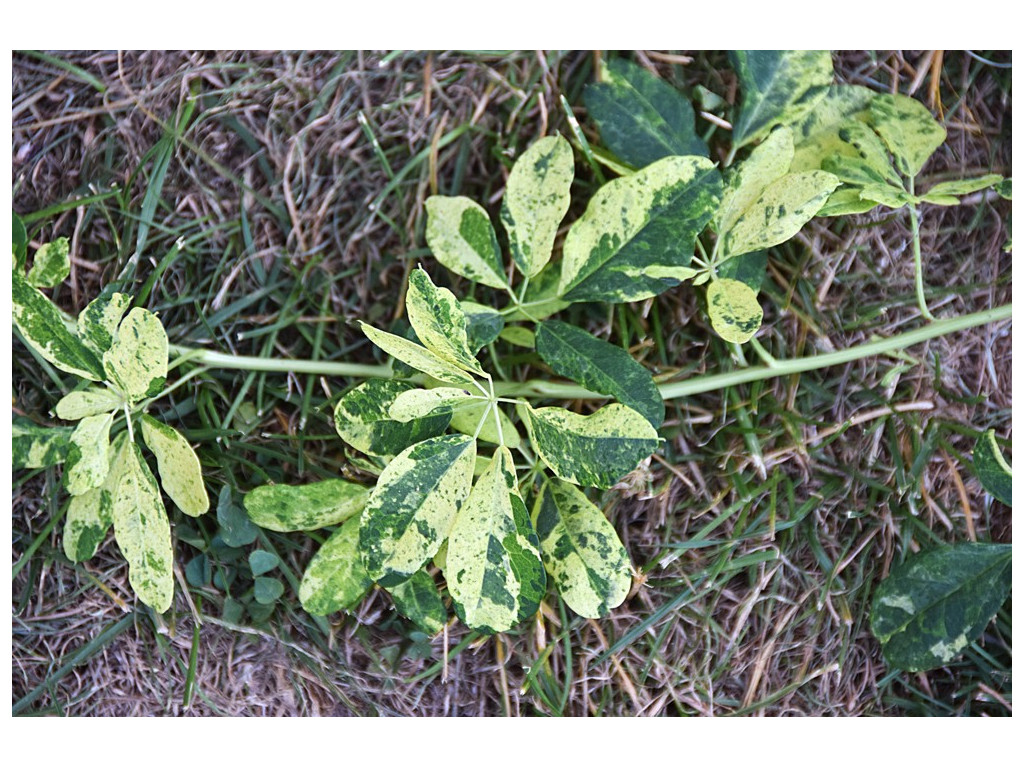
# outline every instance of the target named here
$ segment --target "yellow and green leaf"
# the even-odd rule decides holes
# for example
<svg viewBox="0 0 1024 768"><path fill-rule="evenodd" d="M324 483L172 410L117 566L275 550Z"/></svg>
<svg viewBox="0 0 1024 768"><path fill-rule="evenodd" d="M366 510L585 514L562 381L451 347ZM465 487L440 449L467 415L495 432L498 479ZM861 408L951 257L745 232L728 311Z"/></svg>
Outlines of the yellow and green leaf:
<svg viewBox="0 0 1024 768"><path fill-rule="evenodd" d="M35 252L32 266L25 277L30 285L43 288L51 288L55 287L65 280L70 273L69 242L65 236L54 241L41 245Z"/></svg>
<svg viewBox="0 0 1024 768"><path fill-rule="evenodd" d="M508 448L500 447L486 471L480 476L455 519L448 542L444 574L459 618L471 628L487 633L505 632L537 611L547 583L537 538L530 523L524 503L519 493L514 464Z"/></svg>
<svg viewBox="0 0 1024 768"><path fill-rule="evenodd" d="M78 495L101 485L107 476L110 463L110 451L109 432L113 422L113 414L107 413L87 417L81 420L71 435L65 466L65 487L72 496Z"/></svg>
<svg viewBox="0 0 1024 768"><path fill-rule="evenodd" d="M257 487L245 495L243 502L249 518L253 523L265 529L282 532L318 529L339 524L362 512L365 506L369 491L361 485L338 479L329 479L300 486L279 485L266 485Z"/></svg>
<svg viewBox="0 0 1024 768"><path fill-rule="evenodd" d="M624 601L632 584L632 570L628 555L614 528L602 512L576 486L557 480L551 480L545 484L534 505L533 520L547 572L567 605L576 613L587 618L602 618Z"/></svg>
<svg viewBox="0 0 1024 768"><path fill-rule="evenodd" d="M986 492L1008 506L1012 505L1012 468L1005 459L996 441L995 431L990 429L979 438L975 446L973 454L973 465L978 478Z"/></svg>
<svg viewBox="0 0 1024 768"><path fill-rule="evenodd" d="M131 303L131 297L125 294L113 292L108 297L106 289L101 295L88 304L78 317L77 324L77 333L82 342L100 357L109 349L117 335L117 329L127 308Z"/></svg>
<svg viewBox="0 0 1024 768"><path fill-rule="evenodd" d="M465 197L432 196L426 200L427 215L426 238L428 246L437 260L453 272L490 287L501 289L508 283L502 267L500 251L494 230L487 213L480 205Z"/></svg>
<svg viewBox="0 0 1024 768"><path fill-rule="evenodd" d="M508 178L501 211L501 220L508 236L510 251L516 266L526 277L534 277L549 261L558 227L568 210L570 202L570 189L574 174L573 154L570 144L562 136L544 137L534 143L517 159Z"/></svg>
<svg viewBox="0 0 1024 768"><path fill-rule="evenodd" d="M749 157L732 168L726 177L721 205L715 216L715 228L721 237L731 230L750 209L768 186L784 176L789 169L793 156L793 133L789 128L781 127L772 132L761 144L754 148Z"/></svg>
<svg viewBox="0 0 1024 768"><path fill-rule="evenodd" d="M87 417L118 410L124 405L124 399L116 392L108 388L93 387L71 392L62 398L55 407L55 413L59 418L69 421L77 421Z"/></svg>
<svg viewBox="0 0 1024 768"><path fill-rule="evenodd" d="M115 439L111 447L111 458L108 474L102 486L90 490L80 495L71 497L66 515L63 533L63 550L72 562L83 562L93 557L113 522L113 502L124 467L127 432L122 432Z"/></svg>
<svg viewBox="0 0 1024 768"><path fill-rule="evenodd" d="M410 274L409 285L406 297L406 309L410 323L419 340L429 351L460 368L475 373L481 377L485 375L469 346L467 334L467 321L459 302L449 290L436 287L424 270L416 269Z"/></svg>
<svg viewBox="0 0 1024 768"><path fill-rule="evenodd" d="M12 420L12 463L14 468L29 468L36 469L58 465L65 462L73 429L70 427L46 426L39 425L25 418L15 416Z"/></svg>
<svg viewBox="0 0 1024 768"><path fill-rule="evenodd" d="M441 411L429 416L404 422L393 419L390 414L390 410L399 394L415 389L414 385L402 381L381 379L370 379L347 393L337 404L334 414L335 426L338 433L353 448L369 455L380 457L394 456L414 444L441 434L446 430L451 420L451 411Z"/></svg>
<svg viewBox="0 0 1024 768"><path fill-rule="evenodd" d="M334 612L349 609L361 600L373 584L364 567L359 552L359 517L353 517L330 536L310 562L302 578L299 589L300 603L308 613L318 616L324 616Z"/></svg>
<svg viewBox="0 0 1024 768"><path fill-rule="evenodd" d="M397 612L411 621L421 630L431 636L437 635L444 627L448 620L448 615L433 578L425 569L420 569L407 580L387 589L393 600Z"/></svg>
<svg viewBox="0 0 1024 768"><path fill-rule="evenodd" d="M198 458L190 444L178 431L148 415L142 414L142 434L147 446L157 459L158 472L162 488L183 513L193 517L201 515L208 511L210 504L203 480L201 465Z"/></svg>
<svg viewBox="0 0 1024 768"><path fill-rule="evenodd" d="M726 341L742 344L749 340L760 327L763 317L763 311L757 299L757 295L746 283L726 278L713 281L708 287L707 292L708 313L714 330Z"/></svg>
<svg viewBox="0 0 1024 768"><path fill-rule="evenodd" d="M415 369L441 381L476 390L473 377L449 361L443 358L421 345L399 336L380 330L360 321L360 326L364 334L377 346L390 355Z"/></svg>
<svg viewBox="0 0 1024 768"><path fill-rule="evenodd" d="M390 417L396 421L405 422L428 417L438 412L450 413L461 406L465 406L482 399L482 395L474 395L464 389L448 387L438 387L431 389L412 389L399 393L389 410Z"/></svg>
<svg viewBox="0 0 1024 768"><path fill-rule="evenodd" d="M560 478L579 485L608 489L656 450L659 440L656 430L644 416L625 405L616 403L605 406L587 417L560 408L550 407L535 409L528 405L523 407L524 419L533 446L544 463Z"/></svg>
<svg viewBox="0 0 1024 768"><path fill-rule="evenodd" d="M789 170L793 172L821 169L823 160L836 154L851 154L851 147L839 135L840 129L852 121L867 122L870 114L869 106L876 93L863 86L837 84L830 87L826 95L803 120L793 126L795 141L794 156Z"/></svg>
<svg viewBox="0 0 1024 768"><path fill-rule="evenodd" d="M870 123L883 140L894 158L899 171L909 178L916 177L926 162L946 138L946 130L931 114L926 107L915 99L898 94L877 94L870 104Z"/></svg>
<svg viewBox="0 0 1024 768"><path fill-rule="evenodd" d="M462 435L442 435L411 446L394 458L382 472L361 516L359 546L368 575L386 587L407 579L433 556L449 532L456 513L469 493L476 451L473 438Z"/></svg>
<svg viewBox="0 0 1024 768"><path fill-rule="evenodd" d="M168 338L161 322L153 313L141 308L135 308L130 311L121 323L116 338L103 356L103 364L108 380L115 385L128 400L133 403L157 393L167 379Z"/></svg>
<svg viewBox="0 0 1024 768"><path fill-rule="evenodd" d="M989 174L973 179L956 180L938 183L932 186L922 197L924 201L942 205L955 205L959 203L958 197L969 194L998 185L1004 180L1000 174Z"/></svg>

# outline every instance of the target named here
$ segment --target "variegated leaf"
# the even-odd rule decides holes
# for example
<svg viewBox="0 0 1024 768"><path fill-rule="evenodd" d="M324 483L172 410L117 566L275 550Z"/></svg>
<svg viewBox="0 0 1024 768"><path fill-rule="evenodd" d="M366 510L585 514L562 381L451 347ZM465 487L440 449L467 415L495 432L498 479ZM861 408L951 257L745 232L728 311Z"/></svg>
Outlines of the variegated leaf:
<svg viewBox="0 0 1024 768"><path fill-rule="evenodd" d="M493 308L469 301L461 301L460 304L466 317L467 327L467 335L470 351L475 355L481 349L495 340L505 326L505 319L503 315Z"/></svg>
<svg viewBox="0 0 1024 768"><path fill-rule="evenodd" d="M103 364L108 380L118 387L130 402L136 402L146 397L156 394L166 381L168 354L168 338L161 322L153 313L141 308L133 308L121 323L116 338L103 356Z"/></svg>
<svg viewBox="0 0 1024 768"><path fill-rule="evenodd" d="M757 50L753 51L731 51L730 57L739 79L742 102L738 117L734 120L732 138L734 147L741 147L762 138L776 125L791 125L803 119L825 96L834 76L830 51L795 51Z"/></svg>
<svg viewBox="0 0 1024 768"><path fill-rule="evenodd" d="M118 327L125 312L131 303L131 297L125 294L113 292L108 297L106 289L102 294L87 305L78 316L77 325L78 336L84 344L100 357L110 348L116 336Z"/></svg>
<svg viewBox="0 0 1024 768"><path fill-rule="evenodd" d="M360 326L363 332L374 344L393 357L422 372L438 380L476 390L473 377L454 364L436 354L425 347L399 336L380 330L360 321Z"/></svg>
<svg viewBox="0 0 1024 768"><path fill-rule="evenodd" d="M359 517L353 517L330 536L310 562L302 578L299 589L300 604L311 615L324 616L337 611L348 610L361 600L372 585L372 581L364 568L359 551Z"/></svg>
<svg viewBox="0 0 1024 768"><path fill-rule="evenodd" d="M813 218L826 202L833 191L841 183L837 177L824 171L808 171L794 174L788 174L768 185L735 222L724 238L724 254L734 256L769 248L789 240L809 221Z"/></svg>
<svg viewBox="0 0 1024 768"><path fill-rule="evenodd" d="M870 121L873 128L882 138L895 160L898 170L906 176L912 178L920 172L925 163L945 140L946 130L931 114L924 105L912 98L897 94L877 94L870 104Z"/></svg>
<svg viewBox="0 0 1024 768"><path fill-rule="evenodd" d="M69 242L65 236L54 241L41 245L34 255L33 264L26 277L27 282L34 286L44 288L51 288L55 287L65 280L70 273Z"/></svg>
<svg viewBox="0 0 1024 768"><path fill-rule="evenodd" d="M588 84L584 91L584 101L589 115L598 125L602 141L617 157L635 168L642 168L664 157L688 155L708 156L707 146L695 131L695 113L690 100L669 84L643 68L625 59L615 59L605 63L602 74L602 82Z"/></svg>
<svg viewBox="0 0 1024 768"><path fill-rule="evenodd" d="M124 399L116 392L108 388L91 387L71 392L62 398L55 407L55 413L59 418L70 421L76 421L86 417L118 410L124 406Z"/></svg>
<svg viewBox="0 0 1024 768"><path fill-rule="evenodd" d="M38 469L58 465L65 461L71 435L73 430L71 427L43 426L21 417L12 418L12 464L15 469L26 468Z"/></svg>
<svg viewBox="0 0 1024 768"><path fill-rule="evenodd" d="M63 548L67 557L74 562L83 562L93 557L113 522L113 502L124 467L127 432L122 432L114 440L111 447L111 459L108 473L103 485L71 498L66 515L63 534Z"/></svg>
<svg viewBox="0 0 1024 768"><path fill-rule="evenodd" d="M173 554L170 526L156 480L147 466L137 445L129 443L124 453L124 465L114 498L112 514L116 541L129 564L129 581L134 591L141 601L160 613L168 611L174 594L173 567Z"/></svg>
<svg viewBox="0 0 1024 768"><path fill-rule="evenodd" d="M480 205L465 197L447 197L434 195L426 200L427 215L426 236L427 243L436 259L453 272L490 287L501 289L508 285L501 263L501 254L493 227L487 213Z"/></svg>
<svg viewBox="0 0 1024 768"><path fill-rule="evenodd" d="M719 279L731 279L740 281L752 289L755 293L759 292L766 273L767 265L767 252L762 250L728 258L717 265L716 270Z"/></svg>
<svg viewBox="0 0 1024 768"><path fill-rule="evenodd" d="M448 413L460 407L483 399L482 395L474 395L464 389L448 387L439 387L432 389L412 389L399 393L390 407L389 414L392 419L401 422L427 417L439 411Z"/></svg>
<svg viewBox="0 0 1024 768"><path fill-rule="evenodd" d="M382 472L361 516L359 546L368 575L385 586L396 584L409 577L434 555L451 528L452 520L469 492L475 456L475 440L464 435L443 435L413 445L394 458Z"/></svg>
<svg viewBox="0 0 1024 768"><path fill-rule="evenodd" d="M992 187L1003 181L1003 177L998 174L989 174L975 179L957 180L939 183L934 185L922 196L922 200L936 204L949 205L955 205L959 203L958 197Z"/></svg>
<svg viewBox="0 0 1024 768"><path fill-rule="evenodd" d="M748 158L734 167L726 177L721 206L715 215L715 228L722 237L747 213L769 185L781 178L788 172L793 155L793 132L785 126L774 131L758 146L753 150Z"/></svg>
<svg viewBox="0 0 1024 768"><path fill-rule="evenodd" d="M93 381L102 381L104 377L103 366L98 357L73 334L66 327L56 306L37 289L27 283L21 275L14 273L12 277L12 312L14 322L26 343L45 359L59 369Z"/></svg>
<svg viewBox="0 0 1024 768"><path fill-rule="evenodd" d="M508 235L510 251L517 269L527 277L534 277L549 261L558 227L568 210L570 202L570 189L574 174L573 153L570 145L561 135L539 139L517 159L508 178L501 211L501 220Z"/></svg>
<svg viewBox="0 0 1024 768"><path fill-rule="evenodd" d="M1009 507L1012 503L1012 469L1005 459L997 443L995 431L990 429L979 438L975 446L973 454L973 466L984 490Z"/></svg>
<svg viewBox="0 0 1024 768"><path fill-rule="evenodd" d="M860 189L860 195L862 199L871 201L893 209L898 209L914 203L914 198L903 190L889 185L877 184L867 184Z"/></svg>
<svg viewBox="0 0 1024 768"><path fill-rule="evenodd" d="M473 372L482 377L486 375L469 347L467 332L467 321L459 302L449 290L436 287L424 270L416 269L411 273L406 298L406 308L410 322L420 342L431 352L462 369Z"/></svg>
<svg viewBox="0 0 1024 768"><path fill-rule="evenodd" d="M537 327L536 351L555 373L566 377L592 391L610 396L640 413L656 428L663 422L665 411L664 402L650 373L624 349L596 337L579 328L557 320L546 320Z"/></svg>
<svg viewBox="0 0 1024 768"><path fill-rule="evenodd" d="M710 284L707 291L708 312L714 330L726 341L742 344L749 340L760 327L763 317L763 311L757 299L756 293L745 283L730 279L717 279Z"/></svg>
<svg viewBox="0 0 1024 768"><path fill-rule="evenodd" d="M826 95L803 120L793 126L795 151L789 170L793 172L821 169L823 160L836 154L850 154L850 147L839 135L840 129L852 121L866 123L870 115L869 106L876 93L865 86L838 84L830 87Z"/></svg>
<svg viewBox="0 0 1024 768"><path fill-rule="evenodd" d="M500 407L496 406L492 409L489 402L481 402L477 404L464 405L453 412L450 426L456 430L484 442L495 444L503 444L511 450L518 448L521 441L521 436L513 423ZM497 421L494 413L496 409L498 414ZM500 419L500 432L498 425Z"/></svg>
<svg viewBox="0 0 1024 768"><path fill-rule="evenodd" d="M444 574L459 618L471 628L487 633L505 632L536 612L543 597L546 580L536 535L532 529L524 503L519 493L514 463L507 448L501 447L496 451L491 463L477 481L455 519L448 542Z"/></svg>
<svg viewBox="0 0 1024 768"><path fill-rule="evenodd" d="M949 664L980 635L1011 592L1011 545L964 542L910 556L880 584L873 599L871 611L871 631L880 642L886 661L895 668L914 672L930 670Z"/></svg>
<svg viewBox="0 0 1024 768"><path fill-rule="evenodd" d="M823 160L822 167L838 176L844 183L862 185L888 185L898 189L903 189L903 183L893 166L888 151L880 137L865 124L855 121L840 127L838 134L846 150Z"/></svg>
<svg viewBox="0 0 1024 768"><path fill-rule="evenodd" d="M196 517L208 511L210 504L203 479L200 461L189 443L178 431L148 415L142 414L142 434L147 445L156 458L161 487L181 511L190 516Z"/></svg>
<svg viewBox="0 0 1024 768"><path fill-rule="evenodd" d="M78 495L101 485L107 476L110 464L109 449L110 451L109 433L113 420L113 414L107 413L87 417L81 420L71 435L65 466L65 487L71 495Z"/></svg>
<svg viewBox="0 0 1024 768"><path fill-rule="evenodd" d="M614 180L601 187L591 200L584 214L570 229L563 248L563 265L559 292L565 300L623 302L644 299L658 294L678 284L683 277L675 270L688 267L693 254L695 239L712 217L721 196L721 177L709 159L692 157L665 157L630 176Z"/></svg>
<svg viewBox="0 0 1024 768"><path fill-rule="evenodd" d="M421 569L407 580L388 589L398 613L410 620L420 629L428 635L433 636L441 632L448 620L448 615L433 578L426 570Z"/></svg>
<svg viewBox="0 0 1024 768"><path fill-rule="evenodd" d="M594 619L603 617L625 600L632 584L632 570L628 555L614 528L602 512L576 486L552 479L544 487L535 504L533 519L547 571L566 604L579 615Z"/></svg>
<svg viewBox="0 0 1024 768"><path fill-rule="evenodd" d="M876 207L878 203L872 200L867 200L861 196L861 188L844 186L837 189L822 208L817 213L817 217L829 217L859 214L869 211Z"/></svg>
<svg viewBox="0 0 1024 768"><path fill-rule="evenodd" d="M623 476L636 468L637 464L656 450L659 440L657 432L643 416L627 406L615 403L605 406L589 416L582 416L558 407L534 409L526 404L524 410L524 418L533 446L542 460L558 477L578 485L610 488Z"/></svg>
<svg viewBox="0 0 1024 768"><path fill-rule="evenodd" d="M414 385L396 380L370 379L347 393L337 404L334 414L336 430L341 437L355 449L372 456L384 457L396 455L411 445L441 434L446 430L451 420L451 413L443 411L426 417L405 422L397 421L390 416L390 408L401 393L414 389Z"/></svg>
<svg viewBox="0 0 1024 768"><path fill-rule="evenodd" d="M367 489L358 484L338 479L331 479L299 486L277 485L259 486L245 495L243 502L249 518L253 523L265 529L282 532L318 529L339 524L362 512L369 494Z"/></svg>

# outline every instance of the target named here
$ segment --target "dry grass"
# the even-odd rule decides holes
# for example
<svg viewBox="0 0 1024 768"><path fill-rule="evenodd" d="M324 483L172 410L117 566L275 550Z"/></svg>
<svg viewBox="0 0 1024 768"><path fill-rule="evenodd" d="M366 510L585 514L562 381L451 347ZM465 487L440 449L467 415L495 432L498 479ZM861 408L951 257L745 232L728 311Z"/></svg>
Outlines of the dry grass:
<svg viewBox="0 0 1024 768"><path fill-rule="evenodd" d="M203 590L194 697L184 707L195 616L180 594L166 625L133 608L126 569L112 540L85 566L68 565L47 523L59 512L58 471L14 478L13 561L40 542L13 582L13 697L26 711L82 715L494 715L499 714L640 715L945 713L1007 714L1011 697L1008 613L986 633L984 651L951 668L919 676L890 674L866 625L871 591L900 553L931 540L1012 539L1009 510L987 501L967 464L976 432L991 427L1009 435L1011 336L1007 323L921 345L903 359L879 359L670 403L663 455L636 474L633 490L606 494L602 503L643 575L632 597L606 621L580 620L551 597L534 623L495 639L477 638L456 622L443 636L427 641L396 616L380 591L353 612L319 625L286 602L260 627L224 624L216 591ZM71 70L26 54L14 56L14 208L29 214L92 191L109 197L45 217L45 236L72 236L76 258L71 280L54 298L76 310L126 267L142 242L136 280L177 341L245 354L370 360L370 352L347 321L359 316L388 323L402 312L398 297L410 265L425 259L422 203L430 193L464 194L495 206L513 156L542 134L569 130L558 96L565 95L588 132L580 94L596 60L591 52L498 55L460 54L150 52L61 55ZM818 220L775 256L762 296L770 298L761 342L786 358L854 345L917 320L907 222L900 217L869 215L839 225ZM308 480L352 470L329 432L330 401L346 384L317 377L256 377L223 371L174 405L209 466L208 484L246 490L268 479ZM878 88L909 90L946 117L950 140L924 171L928 180L1010 171L1009 72L948 51L937 70L925 53L851 52L836 57L840 78ZM950 316L1010 301L1010 255L1002 251L1008 203L977 202L957 208L931 208L923 218L923 244L934 313ZM652 369L691 375L734 364L726 347L710 337L694 291L674 291L620 314L573 308L577 320L641 350ZM652 52L637 56L679 86L703 85L734 99L735 81L723 55L696 54L690 64ZM43 422L60 392L22 348L15 348L14 409ZM298 574L317 545L300 535L270 539ZM162 182L150 153L167 133L175 137ZM574 192L579 206L597 185L581 163ZM158 201L145 237L140 237L140 214L155 186ZM196 114L179 126L192 94L200 94ZM246 403L264 416L238 427ZM196 551L179 542L182 564ZM164 259L181 237L181 253Z"/></svg>

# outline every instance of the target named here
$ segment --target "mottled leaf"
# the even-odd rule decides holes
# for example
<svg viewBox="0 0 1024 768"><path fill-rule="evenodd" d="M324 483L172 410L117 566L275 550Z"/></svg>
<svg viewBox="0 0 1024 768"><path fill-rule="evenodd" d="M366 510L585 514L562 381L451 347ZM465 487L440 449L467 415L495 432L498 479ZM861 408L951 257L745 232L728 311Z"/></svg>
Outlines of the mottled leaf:
<svg viewBox="0 0 1024 768"><path fill-rule="evenodd" d="M467 335L467 321L459 302L449 290L436 287L424 270L416 269L411 273L406 298L406 308L410 323L420 342L433 353L463 369L485 377L484 372L469 346Z"/></svg>
<svg viewBox="0 0 1024 768"><path fill-rule="evenodd" d="M640 413L656 428L663 422L665 413L664 402L649 371L633 359L632 355L624 349L597 338L579 328L557 320L547 320L537 327L536 348L539 355L556 373L580 384L589 390L610 396Z"/></svg>
<svg viewBox="0 0 1024 768"><path fill-rule="evenodd" d="M353 517L331 535L310 562L302 578L299 589L300 604L311 615L322 616L350 608L360 601L373 584L366 571L359 553L359 534L360 522L358 517Z"/></svg>
<svg viewBox="0 0 1024 768"><path fill-rule="evenodd" d="M203 479L200 462L190 444L178 431L148 415L142 414L142 435L147 445L156 458L161 485L163 489L181 511L190 516L196 517L208 511L210 504Z"/></svg>
<svg viewBox="0 0 1024 768"><path fill-rule="evenodd" d="M469 348L474 355L481 349L495 340L505 326L504 316L494 309L474 302L460 301L461 306L466 318Z"/></svg>
<svg viewBox="0 0 1024 768"><path fill-rule="evenodd" d="M869 211L876 207L878 203L861 197L861 188L844 186L837 189L822 208L818 212L817 217L828 217L858 214Z"/></svg>
<svg viewBox="0 0 1024 768"><path fill-rule="evenodd" d="M120 394L108 388L90 387L85 389L73 391L62 398L55 407L55 413L59 418L70 421L77 421L86 417L118 410L123 407L124 401Z"/></svg>
<svg viewBox="0 0 1024 768"><path fill-rule="evenodd" d="M730 279L719 279L712 282L707 289L707 302L709 316L714 329L724 340L742 344L749 340L760 327L763 317L763 311L757 299L756 293L747 285L739 281Z"/></svg>
<svg viewBox="0 0 1024 768"><path fill-rule="evenodd" d="M73 427L42 426L22 417L15 416L12 420L12 464L15 469L27 468L36 469L58 465L65 462Z"/></svg>
<svg viewBox="0 0 1024 768"><path fill-rule="evenodd" d="M353 448L369 455L383 457L396 455L411 445L441 434L446 430L451 420L451 412L441 412L424 418L401 422L390 417L390 408L401 393L414 389L414 385L396 380L370 379L347 393L336 406L334 414L336 431Z"/></svg>
<svg viewBox="0 0 1024 768"><path fill-rule="evenodd" d="M603 82L588 84L584 91L584 100L588 113L598 126L602 141L619 159L636 168L642 168L664 157L680 155L708 156L707 146L695 131L695 113L690 101L675 88L643 68L624 59L615 59L606 63L603 72Z"/></svg>
<svg viewBox="0 0 1024 768"><path fill-rule="evenodd" d="M439 356L425 347L399 336L380 330L360 321L360 326L365 335L377 346L390 355L415 369L441 381L476 390L473 377L449 361Z"/></svg>
<svg viewBox="0 0 1024 768"><path fill-rule="evenodd" d="M131 310L121 323L116 338L103 356L103 364L108 380L118 387L130 402L136 402L148 396L154 395L164 383L167 375L168 341L166 333L160 320L152 313L140 307Z"/></svg>
<svg viewBox="0 0 1024 768"><path fill-rule="evenodd" d="M995 430L988 430L976 442L973 455L973 465L976 473L984 489L995 498L1008 506L1012 505L1012 468L1005 459L996 440Z"/></svg>
<svg viewBox="0 0 1024 768"><path fill-rule="evenodd" d="M442 435L411 446L394 458L382 472L361 516L359 545L368 574L384 586L396 584L409 577L434 555L441 543L447 536L456 513L469 492L475 456L475 440L464 435Z"/></svg>
<svg viewBox="0 0 1024 768"><path fill-rule="evenodd" d="M108 413L87 417L81 420L71 435L65 466L64 484L70 495L78 495L101 485L107 476L110 462L109 452L110 448L109 431L113 422L113 414Z"/></svg>
<svg viewBox="0 0 1024 768"><path fill-rule="evenodd" d="M476 436L479 441L495 444L502 444L514 451L520 445L521 437L513 422L509 418L500 408L496 406L501 426L500 432L494 415L494 411L486 401L478 404L466 405L452 412L451 428L470 436Z"/></svg>
<svg viewBox="0 0 1024 768"><path fill-rule="evenodd" d="M796 51L758 50L754 51L731 51L730 58L738 77L742 100L740 111L733 123L732 141L734 147L742 147L763 137L776 125L791 125L803 119L825 96L833 78L832 55L827 51Z"/></svg>
<svg viewBox="0 0 1024 768"><path fill-rule="evenodd" d="M762 250L728 258L716 266L717 275L719 279L731 279L740 281L752 289L755 293L759 292L767 270L767 252Z"/></svg>
<svg viewBox="0 0 1024 768"><path fill-rule="evenodd" d="M901 189L889 185L877 184L867 184L860 189L860 197L864 200L868 200L893 209L898 209L914 202L914 198Z"/></svg>
<svg viewBox="0 0 1024 768"><path fill-rule="evenodd" d="M448 620L448 616L434 580L426 570L420 569L407 580L388 589L398 613L411 621L426 634L433 636L441 632Z"/></svg>
<svg viewBox="0 0 1024 768"><path fill-rule="evenodd" d="M496 451L491 463L477 481L455 519L448 542L444 574L459 618L471 628L487 633L506 631L536 612L544 592L546 581L537 538L531 526L525 506L519 492L513 459L508 449L501 447Z"/></svg>
<svg viewBox="0 0 1024 768"><path fill-rule="evenodd" d="M841 127L837 133L845 149L843 153L834 154L822 161L822 168L836 175L843 183L861 185L886 185L902 190L903 183L892 164L888 151L880 137L865 124L854 121Z"/></svg>
<svg viewBox="0 0 1024 768"><path fill-rule="evenodd" d="M559 298L560 294L561 264L550 264L535 277L528 285L523 303L520 307L512 309L505 317L506 322L517 322L526 321L537 322L568 307L570 303Z"/></svg>
<svg viewBox="0 0 1024 768"><path fill-rule="evenodd" d="M870 121L872 126L881 137L894 157L898 170L906 176L912 178L916 176L937 148L946 140L946 130L931 114L923 104L912 98L897 94L877 94L870 104Z"/></svg>
<svg viewBox="0 0 1024 768"><path fill-rule="evenodd" d="M76 336L66 327L56 306L37 289L27 283L21 275L14 273L12 277L12 313L14 322L26 343L57 368L90 380L99 381L104 379L103 365L95 354Z"/></svg>
<svg viewBox="0 0 1024 768"><path fill-rule="evenodd" d="M533 445L543 462L560 478L579 485L609 489L623 476L636 468L637 464L656 450L659 441L657 433L646 418L627 406L615 403L605 406L589 416L582 416L558 407L534 409L526 404L523 417Z"/></svg>
<svg viewBox="0 0 1024 768"><path fill-rule="evenodd" d="M436 412L448 413L461 406L482 401L483 395L473 395L465 389L446 387L439 387L431 389L412 389L399 393L390 408L389 413L392 419L402 422L428 417Z"/></svg>
<svg viewBox="0 0 1024 768"><path fill-rule="evenodd" d="M688 267L693 254L695 239L711 219L721 197L721 177L709 159L698 157L667 157L630 176L614 180L601 187L591 200L583 216L572 225L564 245L560 292L566 300L623 302L644 299L658 294L678 284L684 277L677 269Z"/></svg>
<svg viewBox="0 0 1024 768"><path fill-rule="evenodd" d="M793 172L821 169L823 160L836 154L849 154L851 150L848 144L840 138L838 131L848 123L855 121L866 122L869 117L869 105L875 95L874 91L862 86L837 84L830 87L826 95L803 120L793 126L795 145L794 156L789 170Z"/></svg>
<svg viewBox="0 0 1024 768"><path fill-rule="evenodd" d="M788 171L793 155L793 132L785 127L780 127L772 132L760 145L754 148L749 157L732 168L726 177L721 204L715 216L715 229L723 237L749 211L768 186L784 176Z"/></svg>
<svg viewBox="0 0 1024 768"><path fill-rule="evenodd" d="M173 570L173 555L170 526L156 480L147 466L137 445L129 442L123 454L123 468L114 497L112 515L116 541L129 565L129 582L139 599L160 614L170 609L174 591Z"/></svg>
<svg viewBox="0 0 1024 768"><path fill-rule="evenodd" d="M427 243L436 259L450 270L471 280L500 289L508 284L502 267L500 251L494 230L487 213L480 205L465 197L447 197L434 195L426 200L427 217L426 234Z"/></svg>
<svg viewBox="0 0 1024 768"><path fill-rule="evenodd" d="M987 544L966 542L912 555L880 584L873 599L871 611L871 631L882 645L883 655L890 666L913 672L924 671L947 665L978 637L1009 595L1011 587L1011 546L1007 544Z"/></svg>
<svg viewBox="0 0 1024 768"><path fill-rule="evenodd" d="M70 273L69 242L66 237L62 237L52 242L41 245L34 254L33 263L26 277L26 281L33 286L44 288L51 288L55 287L64 281Z"/></svg>
<svg viewBox="0 0 1024 768"><path fill-rule="evenodd" d="M959 203L957 197L969 194L995 186L1004 180L1000 174L989 174L984 176L973 179L956 180L947 182L941 182L932 186L922 197L923 201L944 205L955 205Z"/></svg>
<svg viewBox="0 0 1024 768"><path fill-rule="evenodd" d="M570 189L574 174L573 153L570 145L561 135L539 139L517 159L508 178L501 211L501 220L508 236L510 252L519 271L527 277L533 277L546 265L550 258L557 230L568 209L570 202Z"/></svg>
<svg viewBox="0 0 1024 768"><path fill-rule="evenodd" d="M131 302L131 297L124 294L113 292L108 295L106 289L101 295L88 304L78 317L77 324L77 333L82 342L100 358L111 346L117 334L117 330L124 314Z"/></svg>
<svg viewBox="0 0 1024 768"><path fill-rule="evenodd" d="M570 484L553 480L546 483L535 504L533 519L546 569L566 604L579 615L594 619L603 617L625 600L632 584L631 567L628 555L615 530L602 511L588 500L581 490Z"/></svg>
<svg viewBox="0 0 1024 768"><path fill-rule="evenodd" d="M74 562L83 562L94 556L113 522L113 503L124 468L128 433L123 432L115 438L111 447L109 471L103 484L80 495L71 497L66 515L63 533L63 548L67 557Z"/></svg>
<svg viewBox="0 0 1024 768"><path fill-rule="evenodd" d="M257 487L245 495L243 502L249 518L253 523L265 529L282 532L318 529L339 524L360 513L365 506L369 491L361 485L338 479L329 479L300 486L278 485L266 485Z"/></svg>

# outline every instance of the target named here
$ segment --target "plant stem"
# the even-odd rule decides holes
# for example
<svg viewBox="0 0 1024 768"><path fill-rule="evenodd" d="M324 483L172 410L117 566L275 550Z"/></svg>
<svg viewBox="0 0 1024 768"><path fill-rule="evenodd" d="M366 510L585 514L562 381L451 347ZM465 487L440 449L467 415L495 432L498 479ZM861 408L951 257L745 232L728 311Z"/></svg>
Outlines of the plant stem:
<svg viewBox="0 0 1024 768"><path fill-rule="evenodd" d="M936 320L928 308L924 293L923 270L921 250L918 213L915 205L911 204L909 209L912 233L915 273L915 287L918 305L924 318L930 321Z"/></svg>
<svg viewBox="0 0 1024 768"><path fill-rule="evenodd" d="M172 345L168 348L172 355L190 355L190 360L201 364L209 368L234 369L260 372L293 373L362 378L391 378L393 374L389 365L373 365L339 362L305 360L273 359L233 355Z"/></svg>

